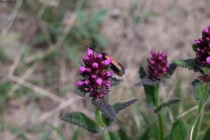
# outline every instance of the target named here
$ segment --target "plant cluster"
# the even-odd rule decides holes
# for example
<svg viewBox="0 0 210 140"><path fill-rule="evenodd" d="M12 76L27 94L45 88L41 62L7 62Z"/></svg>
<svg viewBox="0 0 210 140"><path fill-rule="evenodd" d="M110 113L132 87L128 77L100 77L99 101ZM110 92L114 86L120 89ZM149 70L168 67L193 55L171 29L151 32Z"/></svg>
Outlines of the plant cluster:
<svg viewBox="0 0 210 140"><path fill-rule="evenodd" d="M173 125L169 134L165 134L164 126L163 113L161 113L161 109L176 104L180 101L178 98L172 98L166 102L161 102L160 89L161 81L166 78L170 78L170 77L175 71L176 67L180 67L187 68L190 70L194 70L194 72L199 72L202 74L196 80L192 82L192 91L195 99L199 100L199 104L197 116L193 125L190 132L190 140L196 140L198 137L198 133L200 129L204 111L203 109L206 103L210 101L210 82L210 26L202 31L202 39L196 39L192 47L195 53L195 58L188 59L184 60L174 60L170 65L167 59L167 54L165 51L156 53L155 51L151 50L151 58L148 58L148 68L147 73L141 66L139 71L140 77L142 80L134 86L143 86L145 90L146 99L149 106L154 108L154 112L157 116L156 125L156 134L158 140L163 140L167 139L174 140L186 140L188 133L188 127L184 120L180 119L176 120ZM79 72L82 77L82 79L75 84L79 87L74 93L80 96L85 97L87 96L92 98L92 104L96 106L96 122L90 119L84 114L80 112L72 112L64 114L61 119L66 122L76 125L94 133L98 133L102 130L103 138L106 140L110 139L112 137L111 133L107 133L106 127L110 126L112 122L117 122L116 114L121 110L136 102L137 98L126 102L120 102L110 105L108 102L110 87L118 85L123 81L112 77L114 73L110 67L112 60L104 59L103 53L94 54L93 50L88 48L86 56L82 60L80 64ZM208 129L203 139L204 140L209 139ZM142 136L140 139L149 137Z"/></svg>

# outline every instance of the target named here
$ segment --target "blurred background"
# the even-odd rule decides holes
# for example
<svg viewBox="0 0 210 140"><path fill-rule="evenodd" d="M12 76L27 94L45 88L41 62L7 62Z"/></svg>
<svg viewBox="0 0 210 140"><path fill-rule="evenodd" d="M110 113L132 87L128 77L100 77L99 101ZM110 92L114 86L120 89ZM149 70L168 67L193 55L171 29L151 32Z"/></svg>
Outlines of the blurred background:
<svg viewBox="0 0 210 140"><path fill-rule="evenodd" d="M170 62L174 59L181 59L194 58L195 54L192 50L191 46L195 39L201 38L201 31L210 24L210 0L202 0L198 1L194 0L164 0L160 1L150 0L56 0L41 0L37 1L29 0L0 0L0 76L2 76L0 83L0 139L5 140L97 140L102 139L100 134L94 134L60 120L64 112L79 111L94 119L94 107L91 103L91 99L85 99L72 94L76 87L75 84L80 78L78 74L79 62L83 57L86 51L88 45L99 51L105 52L122 64L125 68L126 74L121 78L125 81L113 88L110 93L110 103L129 100L136 98L139 100L136 104L131 106L118 114L118 122L109 127L109 131L114 133L125 139L136 139L140 140L155 139L155 132L154 124L156 117L152 109L147 105L143 87L134 87L133 85L141 80L138 73L140 65L147 69L147 58L150 57L150 50L152 49L158 52L166 51ZM181 100L179 104L172 106L170 109L166 108L161 111L165 116L164 120L165 124L165 135L168 135L172 125L178 118L183 118L191 129L196 116L196 109L198 102L194 100L191 90L191 82L199 75L191 71L178 67L171 79L166 80L161 87L161 97L162 101L166 101L171 98L178 98ZM210 110L206 107L205 115L200 134L201 137L204 134L207 127L210 123Z"/></svg>

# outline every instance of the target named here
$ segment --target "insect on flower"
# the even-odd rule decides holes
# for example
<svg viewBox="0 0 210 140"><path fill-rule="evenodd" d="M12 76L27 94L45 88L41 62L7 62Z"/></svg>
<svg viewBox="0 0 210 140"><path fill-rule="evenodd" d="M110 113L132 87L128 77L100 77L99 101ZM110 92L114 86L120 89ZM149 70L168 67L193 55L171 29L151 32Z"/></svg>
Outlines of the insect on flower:
<svg viewBox="0 0 210 140"><path fill-rule="evenodd" d="M123 76L125 74L125 70L123 66L121 65L123 64L121 64L114 59L110 56L108 54L101 52L103 53L101 53L97 51L92 48L89 47L90 49L94 51L103 55L103 59L106 60L111 60L111 66L110 67L114 72L116 74L119 76Z"/></svg>

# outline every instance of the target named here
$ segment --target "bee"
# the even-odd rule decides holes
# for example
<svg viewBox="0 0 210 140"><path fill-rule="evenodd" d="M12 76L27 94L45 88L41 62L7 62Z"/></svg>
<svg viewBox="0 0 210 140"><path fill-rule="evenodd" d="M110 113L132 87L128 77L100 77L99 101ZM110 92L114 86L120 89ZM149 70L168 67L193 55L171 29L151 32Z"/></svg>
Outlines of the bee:
<svg viewBox="0 0 210 140"><path fill-rule="evenodd" d="M102 54L103 58L103 60L110 60L111 62L111 66L110 67L114 72L116 74L119 76L123 76L125 74L125 70L121 63L117 62L117 61L107 54L102 52L102 53L97 51L92 48L89 47L90 49L98 53Z"/></svg>

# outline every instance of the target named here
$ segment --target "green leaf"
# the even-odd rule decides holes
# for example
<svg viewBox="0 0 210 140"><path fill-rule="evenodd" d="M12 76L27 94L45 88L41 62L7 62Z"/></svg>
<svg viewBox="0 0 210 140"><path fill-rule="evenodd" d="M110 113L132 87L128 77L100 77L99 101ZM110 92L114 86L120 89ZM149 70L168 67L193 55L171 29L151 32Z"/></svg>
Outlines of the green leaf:
<svg viewBox="0 0 210 140"><path fill-rule="evenodd" d="M101 113L102 119L104 123L107 127L111 125L113 121L109 118L103 113L102 114Z"/></svg>
<svg viewBox="0 0 210 140"><path fill-rule="evenodd" d="M66 113L61 117L61 121L62 120L68 123L73 124L79 127L81 127L93 133L99 133L100 131L100 127L96 124L97 123L86 116L86 115L80 112L69 112L71 113Z"/></svg>
<svg viewBox="0 0 210 140"><path fill-rule="evenodd" d="M138 99L134 99L126 102L118 102L113 105L113 106L115 110L116 114L118 114L120 110L122 110L129 106L133 104L137 101L138 101ZM107 125L105 126L110 126L112 124L112 120L107 117L103 112L102 114L102 119L105 124Z"/></svg>
<svg viewBox="0 0 210 140"><path fill-rule="evenodd" d="M145 93L147 102L150 107L154 107L155 105L155 85L153 84L156 84L152 81L151 83L151 80L148 80L148 77L146 72L145 71L142 66L141 66L139 70L139 74L141 79L143 80L138 83L134 85L136 86L141 85L145 86L144 87Z"/></svg>
<svg viewBox="0 0 210 140"><path fill-rule="evenodd" d="M138 101L138 99L134 99L129 101L123 102L118 102L113 105L114 108L116 113L119 113L119 111L124 109L129 106L133 104L137 101Z"/></svg>
<svg viewBox="0 0 210 140"><path fill-rule="evenodd" d="M176 104L181 100L177 99L172 99L168 101L163 103L154 110L155 113L158 113L162 108L171 106L172 105Z"/></svg>
<svg viewBox="0 0 210 140"><path fill-rule="evenodd" d="M150 86L152 85L144 85L144 88L147 102L150 107L154 107L155 105L155 85Z"/></svg>
<svg viewBox="0 0 210 140"><path fill-rule="evenodd" d="M186 140L188 132L187 125L183 120L179 120L173 124L172 130L170 134L170 138L168 139L173 140Z"/></svg>
<svg viewBox="0 0 210 140"><path fill-rule="evenodd" d="M203 67L202 70L205 74L210 74L210 68L206 67Z"/></svg>
<svg viewBox="0 0 210 140"><path fill-rule="evenodd" d="M196 72L200 70L199 66L196 64L194 59L187 59L185 60L173 60L173 61L175 65L180 67L187 68L190 70L194 70Z"/></svg>
<svg viewBox="0 0 210 140"><path fill-rule="evenodd" d="M206 132L202 140L209 140L210 136L210 127L209 127Z"/></svg>
<svg viewBox="0 0 210 140"><path fill-rule="evenodd" d="M72 93L74 93L82 97L85 97L86 93L80 88L79 87Z"/></svg>
<svg viewBox="0 0 210 140"><path fill-rule="evenodd" d="M140 78L143 79L147 74L142 66L140 66L139 73Z"/></svg>
<svg viewBox="0 0 210 140"><path fill-rule="evenodd" d="M108 96L103 97L105 98L97 98L99 99L93 98L92 100L92 104L94 105L103 113L113 121L115 122L117 121L116 114L115 110L114 109L108 102Z"/></svg>
<svg viewBox="0 0 210 140"><path fill-rule="evenodd" d="M145 76L143 80L142 80L138 83L137 83L133 86L147 85L154 85L159 82L161 81L153 81L147 77L150 77L148 76L149 75Z"/></svg>
<svg viewBox="0 0 210 140"><path fill-rule="evenodd" d="M209 97L210 93L210 83L204 83L197 79L196 80L192 82L193 90L192 88L194 97L196 100L200 100L202 103L209 102L210 100L210 95Z"/></svg>
<svg viewBox="0 0 210 140"><path fill-rule="evenodd" d="M123 80L122 79L118 79L113 77L110 77L109 80L111 81L111 85L114 86L120 84Z"/></svg>
<svg viewBox="0 0 210 140"><path fill-rule="evenodd" d="M110 139L113 140L121 140L120 136L116 133L114 132L109 132Z"/></svg>
<svg viewBox="0 0 210 140"><path fill-rule="evenodd" d="M177 66L175 66L177 65L173 63L169 65L168 74L171 75L173 74Z"/></svg>
<svg viewBox="0 0 210 140"><path fill-rule="evenodd" d="M198 48L197 44L193 44L192 47L194 51L197 51L197 46Z"/></svg>

